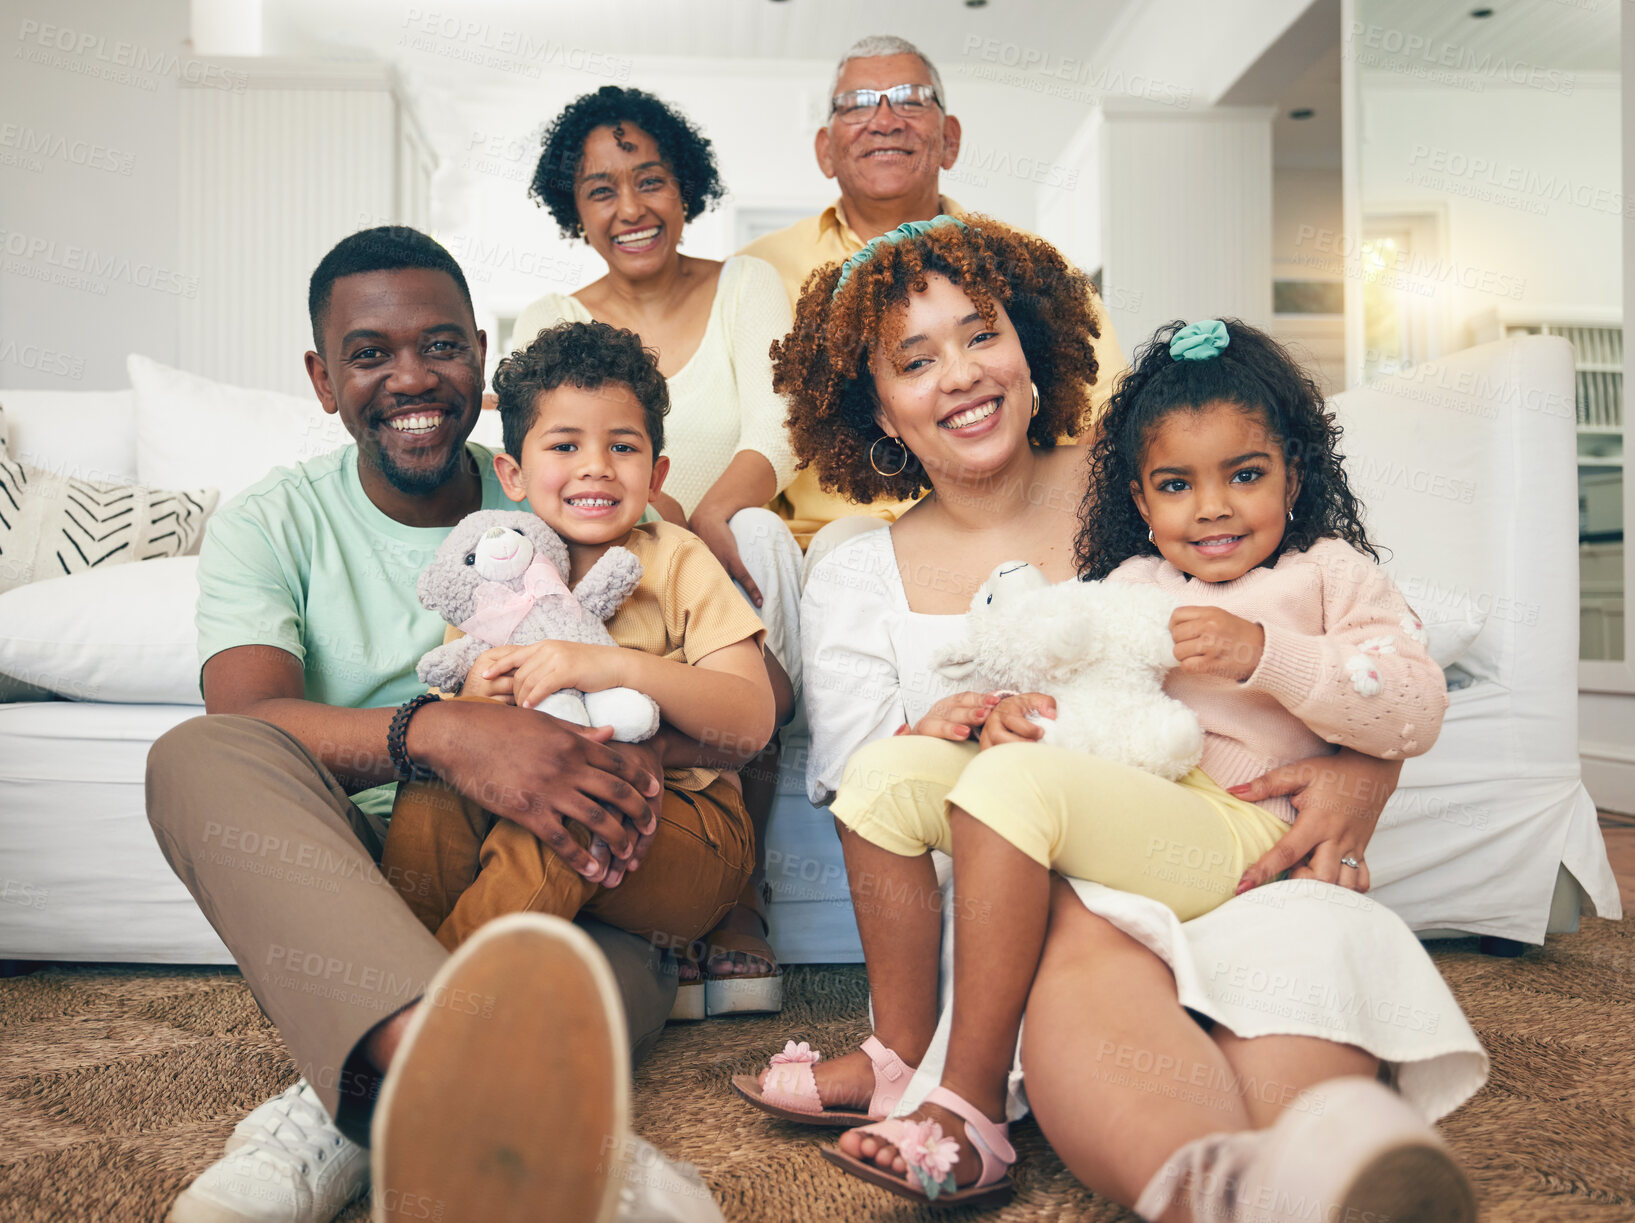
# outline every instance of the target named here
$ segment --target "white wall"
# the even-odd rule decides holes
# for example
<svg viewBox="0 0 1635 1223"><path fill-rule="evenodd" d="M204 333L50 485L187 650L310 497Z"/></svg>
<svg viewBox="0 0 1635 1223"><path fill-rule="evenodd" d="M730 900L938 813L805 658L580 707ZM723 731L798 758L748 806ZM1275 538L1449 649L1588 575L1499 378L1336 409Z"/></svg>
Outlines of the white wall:
<svg viewBox="0 0 1635 1223"><path fill-rule="evenodd" d="M1272 200L1271 109L1246 107L1177 112L1107 110L1100 138L1105 292L1107 308L1127 354L1169 320L1232 316L1264 328L1271 320L1270 234Z"/></svg>
<svg viewBox="0 0 1635 1223"><path fill-rule="evenodd" d="M1586 785L1599 808L1635 814L1635 687L1628 682L1632 667L1627 660L1622 670L1626 682L1614 686L1622 691L1581 691L1579 695L1580 748ZM1622 166L1608 171L1619 173L1626 198L1635 198L1635 88L1622 92ZM1626 210L1622 223L1623 257L1618 271L1626 293L1635 297L1635 210ZM1635 79L1635 23L1626 11L1620 29L1621 61L1625 78ZM1627 389L1635 385L1635 346L1626 343L1624 373L1626 392L1626 456L1628 449ZM1626 542L1625 599L1635 584L1630 582L1630 551ZM1625 519L1627 525L1633 508L1626 499ZM1631 495L1626 481L1625 498Z"/></svg>
<svg viewBox="0 0 1635 1223"><path fill-rule="evenodd" d="M1172 97L1184 94L1202 106L1214 105L1312 4L1314 0L1256 0L1254 4L1222 3L1218 0L1144 0L1125 9L1099 53L1129 79L1149 82L1152 93L1166 92Z"/></svg>
<svg viewBox="0 0 1635 1223"><path fill-rule="evenodd" d="M1341 279L1340 270L1332 265L1314 265L1304 262L1300 256L1309 252L1309 244L1301 242L1302 227L1339 230L1342 224L1342 200L1341 173L1339 169L1281 169L1274 170L1271 246L1274 279L1292 279L1337 281Z"/></svg>
<svg viewBox="0 0 1635 1223"><path fill-rule="evenodd" d="M1470 318L1490 309L1621 308L1622 195L1618 159L1620 121L1618 81L1580 72L1570 92L1485 84L1481 90L1421 86L1394 74L1363 73L1361 91L1361 179L1364 213L1416 207L1445 207L1451 277L1413 277L1431 285L1449 318L1449 348L1470 343Z"/></svg>
<svg viewBox="0 0 1635 1223"><path fill-rule="evenodd" d="M126 386L124 355L134 350L168 362L176 358L178 303L196 293L207 269L179 266L177 232L177 81L187 68L188 0L42 0L27 6L9 3L0 30L0 292L0 388L107 389Z"/></svg>
<svg viewBox="0 0 1635 1223"><path fill-rule="evenodd" d="M1301 280L1340 283L1342 276L1341 268L1329 261L1312 264L1304 259L1302 235L1321 230L1341 231L1343 197L1340 170L1336 169L1279 169L1274 172L1271 243L1273 280ZM1345 364L1343 316L1335 315L1274 314L1272 333L1317 380L1324 394L1332 395L1344 389Z"/></svg>

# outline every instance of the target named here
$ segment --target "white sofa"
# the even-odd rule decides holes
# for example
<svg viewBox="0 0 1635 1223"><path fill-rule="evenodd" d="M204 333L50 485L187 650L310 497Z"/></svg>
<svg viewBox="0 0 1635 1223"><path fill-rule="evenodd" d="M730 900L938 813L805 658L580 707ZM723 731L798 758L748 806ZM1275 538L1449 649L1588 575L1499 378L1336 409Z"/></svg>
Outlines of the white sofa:
<svg viewBox="0 0 1635 1223"><path fill-rule="evenodd" d="M1431 753L1408 764L1369 852L1377 896L1425 934L1467 932L1532 944L1575 923L1580 908L1616 917L1619 899L1576 756L1577 587L1571 354L1564 340L1529 338L1473 349L1432 368L1337 397L1355 482L1370 509L1370 528L1393 552L1391 568L1448 650L1470 639L1458 662L1474 681L1454 692L1442 739ZM82 574L42 589L64 604L60 625L41 630L37 613L25 641L0 594L0 657L48 660L22 669L47 680L69 660L76 678L56 684L88 699L0 705L0 959L229 963L231 958L159 854L144 817L143 782L146 749L167 728L198 713L189 559L121 566L149 574ZM206 442L218 420L189 417L190 443L179 448L154 413L152 388L140 404L133 392L0 392L15 456L43 466L132 478L209 485L223 473ZM787 743L779 798L767 837L774 945L785 962L837 962L861 958L832 820L804 798L805 743L798 732ZM254 461L281 462L314 454L332 435L286 431L251 450ZM85 633L81 591L98 579L114 590L96 642L64 640ZM293 401L276 407L317 414L316 404Z"/></svg>

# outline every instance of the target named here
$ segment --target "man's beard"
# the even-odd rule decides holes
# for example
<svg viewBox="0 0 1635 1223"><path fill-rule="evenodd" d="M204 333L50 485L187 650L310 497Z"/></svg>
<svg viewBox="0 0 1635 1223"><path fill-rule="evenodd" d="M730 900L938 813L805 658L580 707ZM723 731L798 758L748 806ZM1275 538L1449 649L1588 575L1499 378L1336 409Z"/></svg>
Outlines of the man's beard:
<svg viewBox="0 0 1635 1223"><path fill-rule="evenodd" d="M462 445L451 448L444 461L437 468L406 468L396 463L389 449L383 446L377 448L375 458L381 474L396 491L411 496L423 496L438 491L454 476L465 456L465 449Z"/></svg>

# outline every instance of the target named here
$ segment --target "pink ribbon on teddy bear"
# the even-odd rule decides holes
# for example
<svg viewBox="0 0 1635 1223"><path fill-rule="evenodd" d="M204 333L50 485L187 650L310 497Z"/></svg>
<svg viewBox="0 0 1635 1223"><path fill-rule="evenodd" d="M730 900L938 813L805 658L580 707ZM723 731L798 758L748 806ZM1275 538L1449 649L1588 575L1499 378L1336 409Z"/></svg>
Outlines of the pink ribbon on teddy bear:
<svg viewBox="0 0 1635 1223"><path fill-rule="evenodd" d="M536 556L522 575L522 588L516 591L504 582L485 582L476 587L474 594L476 610L456 627L468 635L493 645L506 644L520 624L540 599L554 597L562 599L577 612L581 611L578 602L563 580L556 566L544 557Z"/></svg>

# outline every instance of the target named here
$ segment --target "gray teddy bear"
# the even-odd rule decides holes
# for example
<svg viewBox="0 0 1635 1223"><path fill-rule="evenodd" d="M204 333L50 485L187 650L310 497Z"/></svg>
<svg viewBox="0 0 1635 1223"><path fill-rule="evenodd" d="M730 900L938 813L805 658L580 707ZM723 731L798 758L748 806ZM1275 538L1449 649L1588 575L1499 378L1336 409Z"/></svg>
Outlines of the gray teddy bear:
<svg viewBox="0 0 1635 1223"><path fill-rule="evenodd" d="M633 553L622 547L609 548L571 592L564 582L570 566L566 545L546 523L527 512L487 510L470 513L453 528L417 581L418 601L467 634L425 654L416 668L421 681L448 693L458 693L478 656L493 646L554 640L616 646L604 625L639 583L643 566ZM651 737L659 726L660 710L651 697L628 687L587 693L574 689L559 690L537 705L539 710L580 726L614 726L616 740L635 743Z"/></svg>

